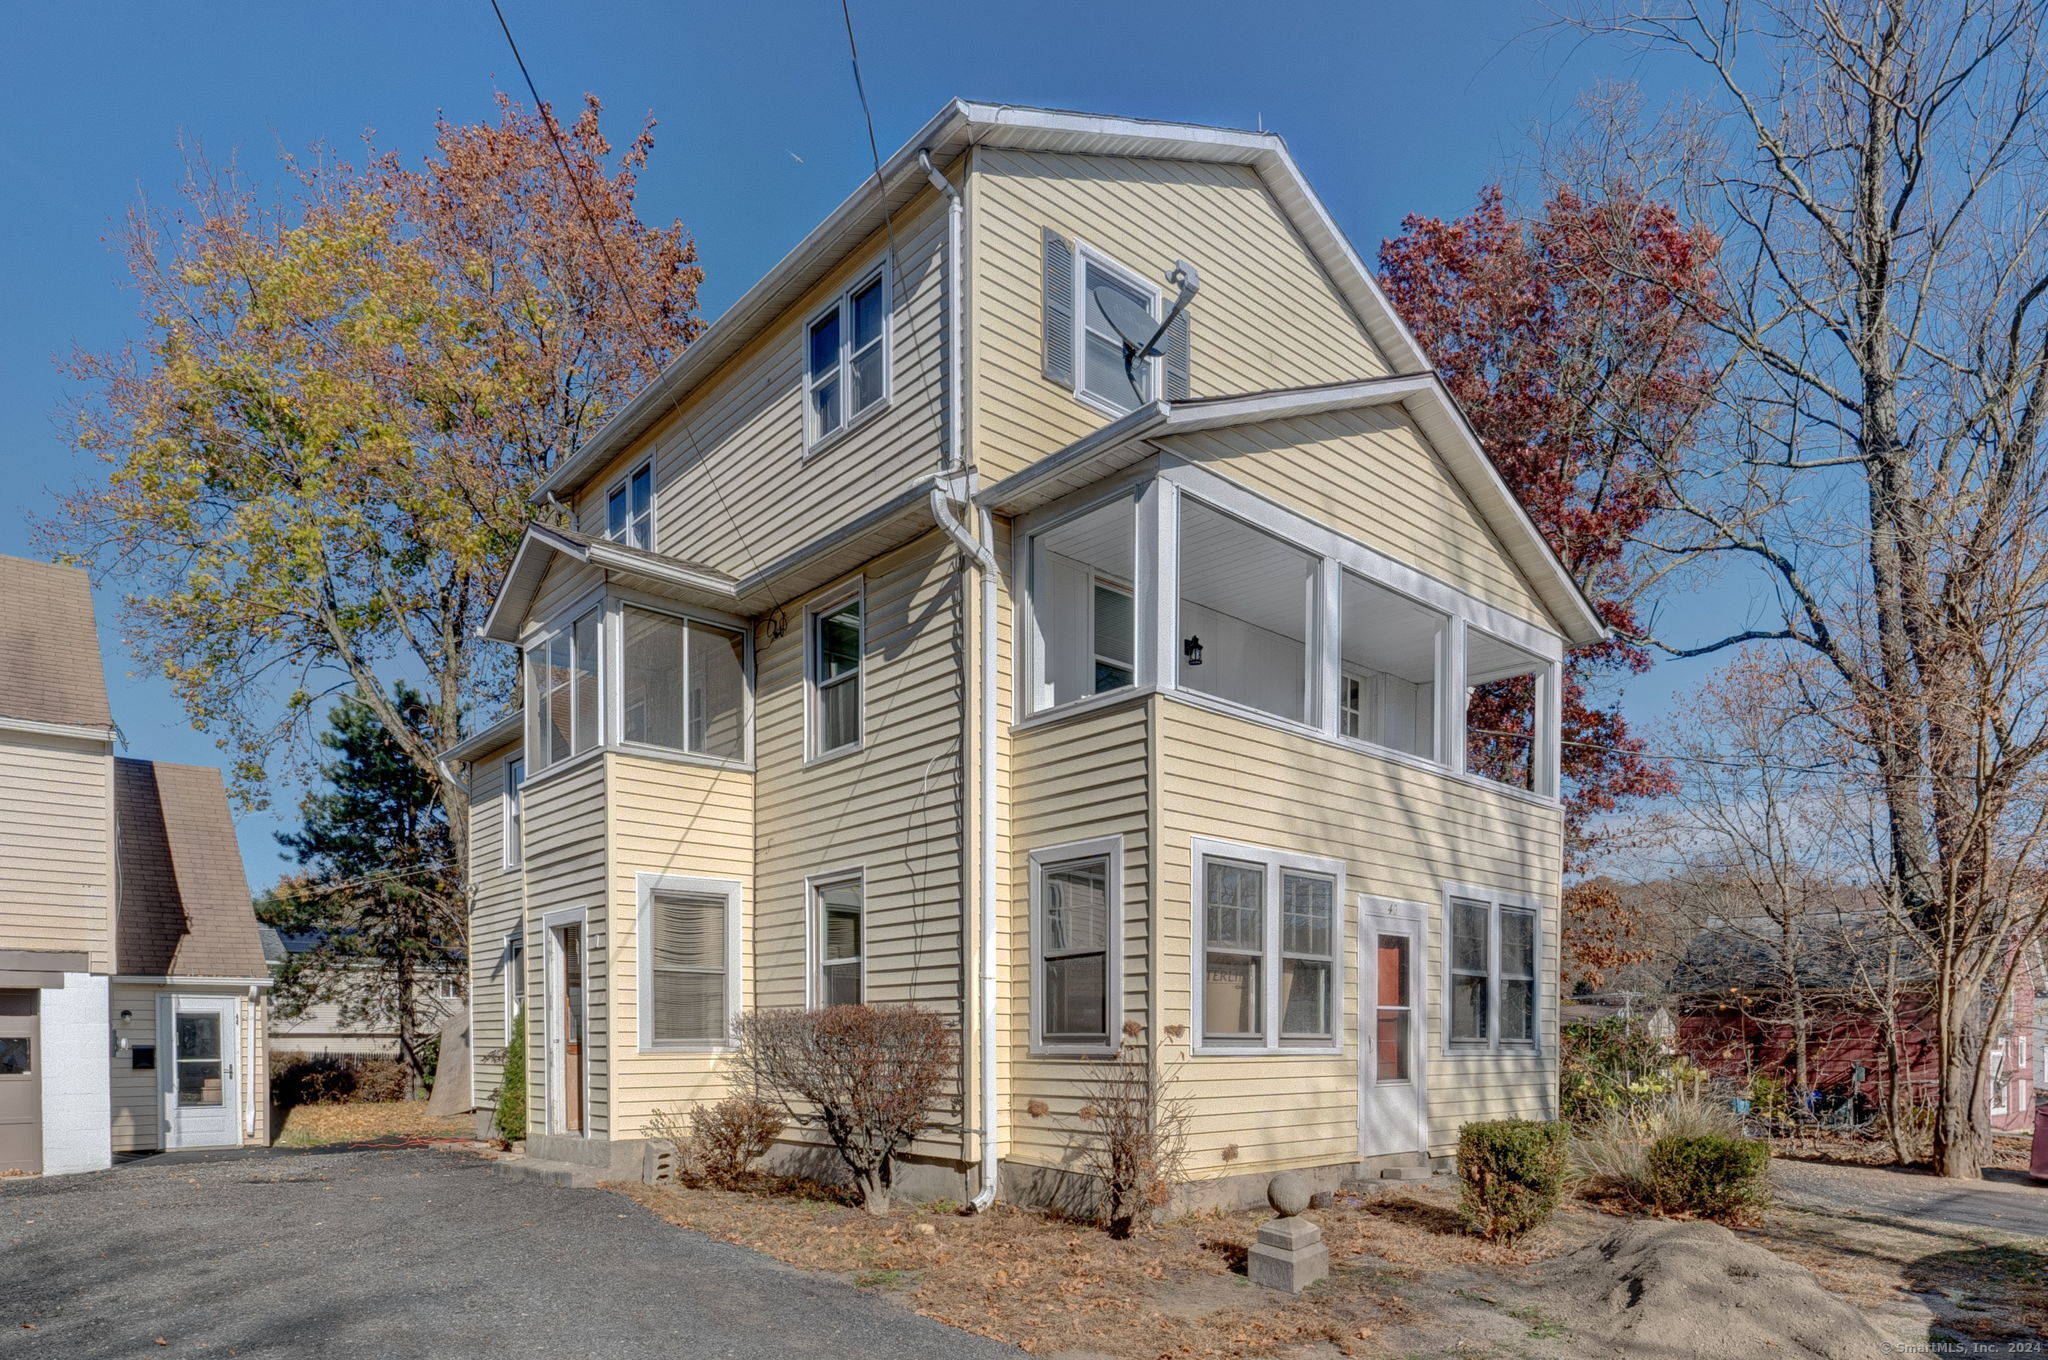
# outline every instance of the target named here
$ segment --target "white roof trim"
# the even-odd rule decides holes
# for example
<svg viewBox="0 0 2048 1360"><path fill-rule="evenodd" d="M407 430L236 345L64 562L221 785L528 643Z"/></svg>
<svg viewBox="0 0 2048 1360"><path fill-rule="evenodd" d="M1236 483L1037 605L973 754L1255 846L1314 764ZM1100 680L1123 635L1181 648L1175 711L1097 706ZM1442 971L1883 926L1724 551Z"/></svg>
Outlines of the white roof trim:
<svg viewBox="0 0 2048 1360"><path fill-rule="evenodd" d="M57 723L0 715L0 730L42 735L75 738L106 743L111 747L116 735L115 730L110 727Z"/></svg>
<svg viewBox="0 0 2048 1360"><path fill-rule="evenodd" d="M1171 404L1156 401L986 489L978 499L993 509L1013 515L1065 493L1076 483L1097 480L1144 457L1143 444L1183 434L1382 405L1400 405L1416 423L1556 621L1572 646L1586 645L1609 636L1595 608L1554 553L1484 451L1477 436L1437 375L1427 373Z"/></svg>
<svg viewBox="0 0 2048 1360"><path fill-rule="evenodd" d="M935 164L945 166L972 146L1242 164L1256 171L1310 251L1398 370L1425 370L1429 363L1368 269L1311 188L1278 134L957 100L951 101L882 165L879 180L869 177L588 441L558 464L531 497L533 504L575 492L605 464L677 407L696 386L769 326L783 319L797 299L882 224L884 205L893 213L930 189L917 156L928 149Z"/></svg>

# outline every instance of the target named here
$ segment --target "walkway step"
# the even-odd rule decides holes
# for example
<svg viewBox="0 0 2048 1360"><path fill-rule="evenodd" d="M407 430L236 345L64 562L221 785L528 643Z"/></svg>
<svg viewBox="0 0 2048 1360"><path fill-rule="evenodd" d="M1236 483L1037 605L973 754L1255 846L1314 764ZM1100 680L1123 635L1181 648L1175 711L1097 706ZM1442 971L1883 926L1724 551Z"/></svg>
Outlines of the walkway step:
<svg viewBox="0 0 2048 1360"><path fill-rule="evenodd" d="M495 1173L532 1180L547 1184L573 1188L594 1188L606 1177L598 1167L574 1163L527 1158L493 1159L488 1164Z"/></svg>

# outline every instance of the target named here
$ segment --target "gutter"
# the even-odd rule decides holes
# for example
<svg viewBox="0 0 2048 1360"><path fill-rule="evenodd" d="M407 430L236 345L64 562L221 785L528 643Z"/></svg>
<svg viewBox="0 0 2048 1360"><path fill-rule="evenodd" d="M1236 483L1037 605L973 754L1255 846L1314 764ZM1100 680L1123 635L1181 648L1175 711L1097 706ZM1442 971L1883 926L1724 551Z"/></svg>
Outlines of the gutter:
<svg viewBox="0 0 2048 1360"><path fill-rule="evenodd" d="M978 636L980 694L977 741L977 790L972 810L977 842L977 893L979 901L977 1001L981 1186L971 1205L978 1212L988 1210L997 1196L999 1172L997 1134L999 1122L996 1065L996 968L997 906L996 883L996 735L997 731L996 582L993 518L986 506L978 508L979 541L968 533L948 504L948 493L935 485L930 494L934 519L980 576ZM963 477L953 497L971 505L971 485Z"/></svg>

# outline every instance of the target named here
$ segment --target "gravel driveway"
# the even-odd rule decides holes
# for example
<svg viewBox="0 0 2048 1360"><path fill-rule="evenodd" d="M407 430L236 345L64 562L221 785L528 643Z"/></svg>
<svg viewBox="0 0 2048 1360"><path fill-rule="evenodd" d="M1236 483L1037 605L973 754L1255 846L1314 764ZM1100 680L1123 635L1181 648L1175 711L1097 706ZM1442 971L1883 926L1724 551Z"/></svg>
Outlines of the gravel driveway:
<svg viewBox="0 0 2048 1360"><path fill-rule="evenodd" d="M509 1359L524 1356L747 1360L788 1357L990 1360L1022 1353L938 1324L843 1285L660 1222L622 1196L507 1177L469 1155L425 1148L292 1156L273 1154L175 1164L144 1162L103 1173L0 1183L0 1356L85 1358L194 1355Z"/></svg>

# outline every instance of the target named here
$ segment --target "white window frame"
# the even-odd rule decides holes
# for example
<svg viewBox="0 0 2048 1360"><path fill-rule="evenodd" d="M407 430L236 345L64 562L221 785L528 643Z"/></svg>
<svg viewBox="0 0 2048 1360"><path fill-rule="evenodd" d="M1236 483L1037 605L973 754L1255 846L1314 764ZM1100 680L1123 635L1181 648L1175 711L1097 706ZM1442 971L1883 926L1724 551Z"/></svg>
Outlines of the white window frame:
<svg viewBox="0 0 2048 1360"><path fill-rule="evenodd" d="M524 933L520 930L512 930L504 935L501 945L503 984L503 998L504 1044L509 1047L516 1022L525 1009Z"/></svg>
<svg viewBox="0 0 2048 1360"><path fill-rule="evenodd" d="M525 637L521 647L521 689L527 713L521 751L527 763L527 783L590 758L611 745L610 718L615 709L610 693L613 674L610 612L603 587L587 591ZM571 646L570 667L572 736L570 753L560 759L549 759L538 769L533 768L535 752L547 752L545 712L533 683L533 662L536 651L543 655L550 642L557 636L568 636ZM577 660L574 650L574 626L595 611L597 615L597 706L595 739L589 747L577 751L573 683Z"/></svg>
<svg viewBox="0 0 2048 1360"><path fill-rule="evenodd" d="M714 767L752 770L754 764L755 649L753 628L744 620L714 612L688 609L635 592L614 590L607 592L608 626L616 642L610 649L618 661L610 667L603 688L611 712L617 714L616 729L606 727L608 741L621 750L653 758ZM742 737L740 755L730 758L641 742L628 742L624 736L625 627L624 612L627 607L662 615L686 624L694 624L736 634L742 639ZM684 720L686 740L690 721L686 651L684 675Z"/></svg>
<svg viewBox="0 0 2048 1360"><path fill-rule="evenodd" d="M807 877L805 884L806 903L805 956L805 1009L819 1009L825 1005L824 968L824 913L821 890L853 883L860 888L860 952L856 958L862 1004L868 1001L868 964L870 952L869 898L863 865L854 865Z"/></svg>
<svg viewBox="0 0 2048 1360"><path fill-rule="evenodd" d="M1121 408L1087 390L1087 281L1090 264L1148 297L1148 309L1155 323L1160 319L1164 302L1163 288L1078 237L1073 242L1075 252L1073 314L1075 328L1073 350L1073 394L1079 402L1114 418L1128 415L1134 408ZM1144 388L1137 407L1159 399L1163 360L1156 358L1143 360ZM1110 336L1117 341L1121 345L1122 337Z"/></svg>
<svg viewBox="0 0 2048 1360"><path fill-rule="evenodd" d="M869 733L865 701L867 692L869 620L863 578L807 602L804 615L805 765L815 765L863 750ZM859 604L860 626L859 661L849 680L844 678L834 683L854 683L860 700L856 707L858 732L856 740L830 749L822 749L819 744L822 730L820 670L824 659L817 640L820 621L850 603Z"/></svg>
<svg viewBox="0 0 2048 1360"><path fill-rule="evenodd" d="M893 403L894 330L893 261L886 257L871 269L863 272L828 304L809 314L800 333L800 383L805 456L833 444L887 408ZM853 351L852 298L872 284L879 285L883 299L883 315L880 339L883 375L881 397L857 413L851 410L854 355ZM820 380L810 369L811 334L815 325L837 312L840 330L839 358L834 372L840 384L842 415L838 426L829 432L818 430L811 394Z"/></svg>
<svg viewBox="0 0 2048 1360"><path fill-rule="evenodd" d="M1121 1044L1123 1019L1123 836L1115 835L1036 848L1029 853L1029 899L1030 971L1027 989L1029 1000L1029 1052L1035 1056L1077 1056L1100 1057L1114 1054ZM1106 968L1105 1041L1099 1044L1046 1041L1043 968L1046 950L1043 879L1047 870L1092 859L1106 860Z"/></svg>
<svg viewBox="0 0 2048 1360"><path fill-rule="evenodd" d="M1327 1056L1343 1054L1347 1008L1346 903L1346 868L1343 860L1195 836L1190 845L1192 1052L1194 1057ZM1211 1042L1206 1039L1205 970L1207 949L1203 862L1213 858L1264 867L1265 883L1261 988L1263 1041L1256 1043ZM1280 1035L1281 978L1283 954L1281 892L1283 874L1289 871L1332 879L1331 939L1331 1039L1327 1042L1282 1042Z"/></svg>
<svg viewBox="0 0 2048 1360"><path fill-rule="evenodd" d="M524 751L506 756L500 764L503 781L500 802L501 864L505 872L517 872L523 864L523 786L526 768Z"/></svg>
<svg viewBox="0 0 2048 1360"><path fill-rule="evenodd" d="M1440 973L1441 1041L1437 1048L1443 1057L1456 1058L1507 1055L1539 1057L1544 1054L1543 1011L1547 999L1546 978L1547 954L1545 936L1551 918L1546 903L1534 896L1465 884L1448 883L1443 886L1439 915L1442 963ZM1488 906L1487 974L1488 1034L1484 1041L1452 1040L1453 904L1456 900ZM1501 1036L1501 916L1504 909L1533 914L1533 976L1531 982L1531 1033L1528 1041L1504 1041Z"/></svg>
<svg viewBox="0 0 2048 1360"><path fill-rule="evenodd" d="M638 463L608 486L602 505L605 522L602 537L608 541L653 552L657 496L653 458L647 458ZM641 518L633 513L631 502L631 483L640 473L646 473L648 481L648 503L643 525ZM623 534L614 534L611 525L611 505L614 497L626 497L626 511ZM639 533L644 528L645 542L639 541Z"/></svg>
<svg viewBox="0 0 2048 1360"><path fill-rule="evenodd" d="M635 1001L638 1052L728 1052L735 1046L731 1018L744 1007L741 936L743 886L739 880L642 872L636 875L636 930L634 942L637 990ZM661 892L721 897L725 898L725 972L727 1013L724 1035L715 1039L655 1040L652 995L653 953L651 946L653 900Z"/></svg>
<svg viewBox="0 0 2048 1360"><path fill-rule="evenodd" d="M2009 1039L2001 1038L1992 1042L1987 1053L1987 1088L1988 1112L1992 1115L2008 1115L2011 1111L2015 1064L2011 1061ZM2005 1077L2002 1085L1998 1079L2001 1074Z"/></svg>

